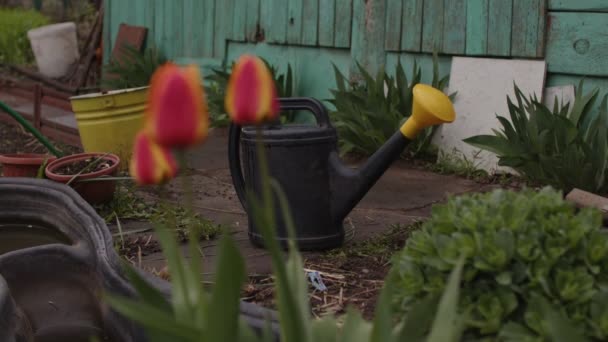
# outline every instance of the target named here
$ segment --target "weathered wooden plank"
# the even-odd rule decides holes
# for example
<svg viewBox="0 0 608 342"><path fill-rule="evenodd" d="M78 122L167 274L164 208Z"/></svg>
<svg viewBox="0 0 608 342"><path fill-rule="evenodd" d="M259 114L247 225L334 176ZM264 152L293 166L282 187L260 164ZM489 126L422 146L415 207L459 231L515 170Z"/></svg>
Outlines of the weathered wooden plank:
<svg viewBox="0 0 608 342"><path fill-rule="evenodd" d="M608 40L605 35L608 30L608 14L602 13L568 12L549 12L550 28L547 36L546 59L549 71L557 73L602 76L608 76Z"/></svg>
<svg viewBox="0 0 608 342"><path fill-rule="evenodd" d="M167 36L164 31L167 29L166 20L167 16L164 12L164 5L165 1L161 0L155 0L154 5L157 10L158 15L154 15L154 28L155 26L154 35L154 41L156 46L163 49L163 51L167 57L171 56L171 48L167 43ZM161 12L164 15L160 15Z"/></svg>
<svg viewBox="0 0 608 342"><path fill-rule="evenodd" d="M111 15L113 2L117 0L107 0L103 2L104 10L105 14L103 20L104 20L103 27L102 39L103 43L103 63L106 64L108 63L112 48L113 44L112 27Z"/></svg>
<svg viewBox="0 0 608 342"><path fill-rule="evenodd" d="M203 5L201 12L197 14L200 21L198 28L200 31L200 42L195 43L198 45L201 45L202 55L200 56L207 57L213 57L214 53L214 49L215 41L214 37L215 19L215 0L194 0L196 1L200 1Z"/></svg>
<svg viewBox="0 0 608 342"><path fill-rule="evenodd" d="M547 11L547 0L540 0L539 15L537 38L537 42L536 47L537 45L536 57L544 57L545 53L546 39L546 33L547 29L546 25Z"/></svg>
<svg viewBox="0 0 608 342"><path fill-rule="evenodd" d="M401 31L402 5L402 0L387 0L387 9L385 43L385 49L388 51L400 51L401 35Z"/></svg>
<svg viewBox="0 0 608 342"><path fill-rule="evenodd" d="M444 0L425 0L423 10L422 37L422 51L425 52L441 51L443 46L444 16Z"/></svg>
<svg viewBox="0 0 608 342"><path fill-rule="evenodd" d="M488 37L488 18L489 0L468 0L467 3L466 42L466 55L485 55L487 51Z"/></svg>
<svg viewBox="0 0 608 342"><path fill-rule="evenodd" d="M608 12L608 1L604 0L549 0L548 9L551 11L576 11L599 12Z"/></svg>
<svg viewBox="0 0 608 342"><path fill-rule="evenodd" d="M214 52L213 56L217 58L223 58L226 52L226 41L231 37L234 0L215 0L215 15L216 19L214 27Z"/></svg>
<svg viewBox="0 0 608 342"><path fill-rule="evenodd" d="M241 41L241 42L246 40L246 33L247 11L247 0L233 0L234 2L233 7L233 17L232 30L230 38L236 41Z"/></svg>
<svg viewBox="0 0 608 342"><path fill-rule="evenodd" d="M511 38L511 29L513 0L490 0L489 5L488 39L487 54L495 56L510 56Z"/></svg>
<svg viewBox="0 0 608 342"><path fill-rule="evenodd" d="M164 11L157 15L166 16L165 23L165 29L167 49L170 53L171 58L182 56L185 44L182 30L183 26L183 14L184 0L174 0L168 2L164 0L163 5Z"/></svg>
<svg viewBox="0 0 608 342"><path fill-rule="evenodd" d="M205 50L206 44L204 44L204 32L203 28L205 23L200 19L204 16L206 1L194 0L184 0L183 15L183 34L185 42L183 52L179 57L197 57L205 55L205 52L210 50Z"/></svg>
<svg viewBox="0 0 608 342"><path fill-rule="evenodd" d="M402 24L401 41L401 50L407 51L418 52L421 50L423 13L423 0L403 0Z"/></svg>
<svg viewBox="0 0 608 342"><path fill-rule="evenodd" d="M379 69L384 67L386 60L386 53L384 49L384 41L385 27L384 20L386 17L386 2L383 0L367 0L363 6L363 1L353 7L353 29L352 36L351 57L352 61L359 63L371 73L376 73ZM358 77L358 69L356 63L352 63L351 68L351 77L356 80Z"/></svg>
<svg viewBox="0 0 608 342"><path fill-rule="evenodd" d="M444 8L444 21L443 44L442 52L453 54L463 54L465 51L466 28L467 18L466 10L467 8L465 0L452 0L448 1L445 1Z"/></svg>
<svg viewBox="0 0 608 342"><path fill-rule="evenodd" d="M246 37L248 41L252 42L256 42L258 37L256 37L258 30L259 25L261 24L260 19L260 0L246 0L247 4L246 32Z"/></svg>
<svg viewBox="0 0 608 342"><path fill-rule="evenodd" d="M287 32L287 43L295 45L299 45L301 42L302 26L302 22L303 0L288 0Z"/></svg>
<svg viewBox="0 0 608 342"><path fill-rule="evenodd" d="M273 43L286 43L287 23L287 0L262 0L262 10L268 18L268 26L264 27L266 35L267 41Z"/></svg>
<svg viewBox="0 0 608 342"><path fill-rule="evenodd" d="M537 53L539 22L540 0L513 0L513 11L511 35L511 56L520 57L535 57Z"/></svg>
<svg viewBox="0 0 608 342"><path fill-rule="evenodd" d="M313 46L317 45L318 41L318 29L319 7L319 0L305 0L303 4L302 16L302 35L301 44L304 45Z"/></svg>
<svg viewBox="0 0 608 342"><path fill-rule="evenodd" d="M352 12L353 0L336 0L335 18L334 31L334 47L343 48L350 47L351 43L352 21Z"/></svg>
<svg viewBox="0 0 608 342"><path fill-rule="evenodd" d="M319 0L319 14L318 35L319 45L324 46L334 46L334 41L335 5L336 1L334 0Z"/></svg>

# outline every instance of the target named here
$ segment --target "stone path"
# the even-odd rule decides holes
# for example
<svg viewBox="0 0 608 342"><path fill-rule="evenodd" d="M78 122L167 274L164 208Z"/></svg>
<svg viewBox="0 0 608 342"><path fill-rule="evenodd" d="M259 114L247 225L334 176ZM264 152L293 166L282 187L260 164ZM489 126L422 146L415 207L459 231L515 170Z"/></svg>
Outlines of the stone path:
<svg viewBox="0 0 608 342"><path fill-rule="evenodd" d="M433 204L443 201L448 194L458 194L477 191L483 191L493 188L453 176L440 175L411 167L407 163L398 161L394 164L375 185L362 201L345 220L345 226L354 227L355 235L348 243L366 240L386 231L394 224L408 225L429 215ZM191 152L190 165L195 170L191 176L195 191L195 209L204 217L229 226L247 263L248 274L268 274L271 270L270 259L266 251L255 247L249 242L247 234L247 219L234 190L228 169L227 150L227 131L223 129L215 129L206 144ZM201 248L205 256L203 263L204 274L208 275L213 273L218 246L218 240L201 242ZM142 268L160 270L166 265L162 253L158 252L142 257L141 264ZM140 222L127 222L122 224L125 231L147 227ZM174 197L179 197L179 178L170 185ZM309 256L315 253L307 252L304 256Z"/></svg>

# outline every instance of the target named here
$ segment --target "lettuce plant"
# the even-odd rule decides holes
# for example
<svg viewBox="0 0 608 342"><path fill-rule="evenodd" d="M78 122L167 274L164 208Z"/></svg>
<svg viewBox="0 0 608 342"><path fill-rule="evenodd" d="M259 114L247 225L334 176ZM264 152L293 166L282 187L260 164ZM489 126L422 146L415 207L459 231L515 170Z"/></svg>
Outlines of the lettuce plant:
<svg viewBox="0 0 608 342"><path fill-rule="evenodd" d="M608 338L608 236L601 231L601 217L598 211L587 209L578 211L564 200L558 191L548 187L538 192L526 189L518 193L504 190L450 198L446 204L434 207L431 218L417 231L412 234L403 251L396 255L389 279L396 289L392 300L401 313L407 313L420 301L435 296L445 288L445 276L454 269L461 254L466 255L459 307L460 313L464 318L465 340L537 341L553 340L554 329L564 325L552 323L550 317L557 315L573 325L567 332L583 335L592 340L604 340ZM547 304L553 309L547 311Z"/></svg>

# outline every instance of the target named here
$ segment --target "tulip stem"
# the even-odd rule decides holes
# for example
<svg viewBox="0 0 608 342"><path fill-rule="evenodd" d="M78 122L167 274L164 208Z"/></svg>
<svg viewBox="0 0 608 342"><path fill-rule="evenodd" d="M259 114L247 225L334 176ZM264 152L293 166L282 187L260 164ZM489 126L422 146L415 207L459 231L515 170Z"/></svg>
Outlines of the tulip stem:
<svg viewBox="0 0 608 342"><path fill-rule="evenodd" d="M184 194L186 215L188 217L186 230L188 234L189 256L190 254L192 276L195 277L197 284L202 284L201 273L201 266L199 244L198 246L200 233L199 231L200 227L195 223L193 191L192 180L189 173L189 164L187 160L187 155L184 150L180 150L176 153L180 169L187 172L181 175L182 184L182 190Z"/></svg>

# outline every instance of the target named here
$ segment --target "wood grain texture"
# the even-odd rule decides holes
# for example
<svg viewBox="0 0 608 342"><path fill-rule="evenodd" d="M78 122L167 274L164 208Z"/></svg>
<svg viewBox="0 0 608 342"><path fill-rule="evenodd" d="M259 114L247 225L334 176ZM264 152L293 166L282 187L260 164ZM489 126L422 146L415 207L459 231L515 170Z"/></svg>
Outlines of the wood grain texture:
<svg viewBox="0 0 608 342"><path fill-rule="evenodd" d="M287 30L287 43L294 45L299 45L301 42L303 10L303 0L288 0Z"/></svg>
<svg viewBox="0 0 608 342"><path fill-rule="evenodd" d="M234 0L215 0L215 19L216 19L214 27L214 48L213 57L221 58L225 57L227 40L232 36L232 18L234 14L233 12Z"/></svg>
<svg viewBox="0 0 608 342"><path fill-rule="evenodd" d="M444 20L444 0L425 0L423 8L422 43L422 51L425 52L441 51L443 44Z"/></svg>
<svg viewBox="0 0 608 342"><path fill-rule="evenodd" d="M406 51L419 52L421 49L422 33L423 11L423 0L403 0L402 5L401 43L400 50Z"/></svg>
<svg viewBox="0 0 608 342"><path fill-rule="evenodd" d="M319 0L304 0L302 12L302 29L301 44L304 45L313 46L317 45L318 41L318 31L319 9Z"/></svg>
<svg viewBox="0 0 608 342"><path fill-rule="evenodd" d="M489 17L488 13L489 7L489 0L468 0L467 5L466 41L466 55L485 55L487 51L488 39L488 27Z"/></svg>
<svg viewBox="0 0 608 342"><path fill-rule="evenodd" d="M536 57L537 51L539 23L540 0L513 0L513 12L511 34L511 51L510 55L516 57Z"/></svg>
<svg viewBox="0 0 608 342"><path fill-rule="evenodd" d="M258 27L261 23L260 22L260 0L246 0L247 5L246 28L245 26L246 32L246 39L251 42L256 42L256 35Z"/></svg>
<svg viewBox="0 0 608 342"><path fill-rule="evenodd" d="M608 12L608 1L604 0L549 0L548 7L550 11L577 11L600 12Z"/></svg>
<svg viewBox="0 0 608 342"><path fill-rule="evenodd" d="M385 67L386 57L386 53L384 49L384 43L385 27L384 20L386 16L386 2L383 0L358 0L354 2L353 13L353 25L351 55L352 62L351 67L351 76L355 79L359 78L357 65L355 64L359 63L371 73L374 74L381 68Z"/></svg>
<svg viewBox="0 0 608 342"><path fill-rule="evenodd" d="M540 0L539 17L538 25L537 46L536 57L545 57L545 51L547 30L546 23L547 25L547 14L548 16L547 7L548 7L547 0Z"/></svg>
<svg viewBox="0 0 608 342"><path fill-rule="evenodd" d="M466 12L467 8L465 0L450 0L444 2L444 16L443 20L444 24L443 41L443 48L441 52L445 53L463 55L465 51L466 28L467 18Z"/></svg>
<svg viewBox="0 0 608 342"><path fill-rule="evenodd" d="M204 57L213 57L214 53L215 41L215 36L214 31L216 18L215 17L215 0L202 0L203 8L199 18L201 18L199 24L200 36L200 40L199 44L201 45L202 55Z"/></svg>
<svg viewBox="0 0 608 342"><path fill-rule="evenodd" d="M111 19L112 7L114 0L106 0L103 4L105 14L103 20L103 31L102 35L103 43L103 63L106 64L108 63L110 58L113 44L113 37L112 33L113 23Z"/></svg>
<svg viewBox="0 0 608 342"><path fill-rule="evenodd" d="M488 39L487 54L493 56L510 56L511 38L513 0L490 0L489 5Z"/></svg>
<svg viewBox="0 0 608 342"><path fill-rule="evenodd" d="M385 49L388 51L399 51L401 43L401 36L402 28L401 30L402 20L402 0L387 0L387 7L385 43Z"/></svg>
<svg viewBox="0 0 608 342"><path fill-rule="evenodd" d="M352 23L352 12L353 0L336 0L335 16L334 31L334 47L342 48L346 48L350 47L351 43Z"/></svg>
<svg viewBox="0 0 608 342"><path fill-rule="evenodd" d="M549 72L596 76L608 76L608 35L608 13L562 12L549 12L551 24L547 39L546 58Z"/></svg>
<svg viewBox="0 0 608 342"><path fill-rule="evenodd" d="M319 46L328 46L333 47L334 43L335 3L337 2L334 0L319 0L319 12L318 35Z"/></svg>
<svg viewBox="0 0 608 342"><path fill-rule="evenodd" d="M247 8L247 4L248 0L233 0L233 10L232 27L230 39L241 42L246 41Z"/></svg>
<svg viewBox="0 0 608 342"><path fill-rule="evenodd" d="M269 17L269 25L265 29L267 41L273 43L285 43L287 35L287 8L288 2L285 0L262 0L262 9ZM218 0L222 2L226 0Z"/></svg>

